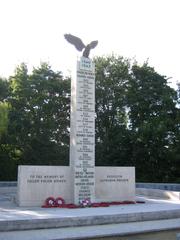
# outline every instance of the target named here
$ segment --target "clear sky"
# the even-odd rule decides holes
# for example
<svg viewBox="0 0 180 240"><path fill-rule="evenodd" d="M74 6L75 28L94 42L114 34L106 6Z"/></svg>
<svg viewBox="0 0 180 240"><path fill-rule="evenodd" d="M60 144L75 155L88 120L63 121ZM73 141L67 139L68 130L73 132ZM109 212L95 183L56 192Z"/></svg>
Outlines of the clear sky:
<svg viewBox="0 0 180 240"><path fill-rule="evenodd" d="M69 33L81 37L86 44L93 40L98 40L99 44L96 49L92 50L91 57L98 55L105 55L113 53L129 58L136 58L140 64L149 59L149 64L155 68L161 74L172 78L170 81L175 85L178 80L180 83L180 66L179 62L180 48L180 0L0 0L0 76L6 77L13 74L15 67L22 62L26 63L30 69L39 65L43 61L49 62L54 70L61 70L66 74L71 72L72 66L75 65L76 59L79 54L72 45L68 44L63 37L64 33Z"/></svg>

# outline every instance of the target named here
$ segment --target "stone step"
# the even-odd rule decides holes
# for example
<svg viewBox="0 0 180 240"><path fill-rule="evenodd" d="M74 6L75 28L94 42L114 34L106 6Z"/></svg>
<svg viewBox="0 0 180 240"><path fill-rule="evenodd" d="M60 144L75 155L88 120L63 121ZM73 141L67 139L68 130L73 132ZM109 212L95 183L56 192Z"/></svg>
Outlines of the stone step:
<svg viewBox="0 0 180 240"><path fill-rule="evenodd" d="M160 220L153 221L135 222L115 224L103 225L86 226L80 227L60 228L46 229L32 230L20 231L0 232L0 240L40 240L55 240L53 239L59 240L86 239L104 237L108 237L112 238L113 237L128 236L128 240L135 234L145 234L149 233L162 232L162 239L166 240L170 238L166 238L167 232L163 233L163 231L170 231L175 230L180 228L180 218L176 219ZM173 232L175 236L176 233Z"/></svg>
<svg viewBox="0 0 180 240"><path fill-rule="evenodd" d="M89 226L107 224L129 223L131 222L154 221L159 220L180 218L180 209L167 209L157 210L155 206L155 210L153 210L153 203L151 211L148 206L145 212L145 206L142 207L142 212L140 207L136 208L128 208L132 211L123 211L124 208L120 207L113 207L97 209L66 209L67 210L60 209L56 209L34 210L22 210L15 209L1 212L0 223L0 231L26 230L36 229L61 228L66 227ZM11 211L11 215L8 215L8 211Z"/></svg>

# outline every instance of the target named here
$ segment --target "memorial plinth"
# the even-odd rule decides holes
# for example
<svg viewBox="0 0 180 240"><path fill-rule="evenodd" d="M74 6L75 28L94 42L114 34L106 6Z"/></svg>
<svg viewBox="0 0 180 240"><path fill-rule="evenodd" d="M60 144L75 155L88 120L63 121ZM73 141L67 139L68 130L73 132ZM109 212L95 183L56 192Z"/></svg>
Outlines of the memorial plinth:
<svg viewBox="0 0 180 240"><path fill-rule="evenodd" d="M76 78L73 78L71 84L71 123L70 146L70 164L72 171L73 178L72 179L73 183L74 199L74 203L77 204L82 200L87 198L94 202L95 196L95 69L94 64L89 58L81 57L77 62L77 71Z"/></svg>

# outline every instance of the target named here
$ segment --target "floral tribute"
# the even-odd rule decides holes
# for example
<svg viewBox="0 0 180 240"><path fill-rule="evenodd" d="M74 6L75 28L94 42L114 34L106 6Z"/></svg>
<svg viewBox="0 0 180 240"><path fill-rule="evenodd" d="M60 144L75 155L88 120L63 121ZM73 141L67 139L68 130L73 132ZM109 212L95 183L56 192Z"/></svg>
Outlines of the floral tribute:
<svg viewBox="0 0 180 240"><path fill-rule="evenodd" d="M85 200L80 200L80 207L91 207L92 203L91 203L90 199L83 199Z"/></svg>
<svg viewBox="0 0 180 240"><path fill-rule="evenodd" d="M66 204L64 199L61 197L53 198L55 197L49 197L45 200L44 205L41 206L44 208L55 208L53 207L62 208L77 208L94 207L108 207L114 205L131 204L142 203L146 203L143 201L132 201L110 202L103 202L93 203L88 199L81 200L79 203L79 205L71 204Z"/></svg>
<svg viewBox="0 0 180 240"><path fill-rule="evenodd" d="M48 197L45 201L45 205L49 207L54 207L55 205L55 198L53 197Z"/></svg>

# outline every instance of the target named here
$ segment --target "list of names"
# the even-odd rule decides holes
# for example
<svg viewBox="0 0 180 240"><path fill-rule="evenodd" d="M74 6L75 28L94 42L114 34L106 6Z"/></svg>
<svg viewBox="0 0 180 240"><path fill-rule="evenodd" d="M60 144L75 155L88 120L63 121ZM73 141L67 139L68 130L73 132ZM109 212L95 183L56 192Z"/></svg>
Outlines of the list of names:
<svg viewBox="0 0 180 240"><path fill-rule="evenodd" d="M74 141L73 148L73 156L70 157L73 158L74 186L74 195L75 203L79 203L81 200L90 199L88 200L93 201L95 193L95 73L94 66L93 62L89 59L82 57L78 62L77 66L76 91L74 97L75 97L74 108L74 112L73 114L75 122L73 125L74 128L73 131L74 136L72 136Z"/></svg>

